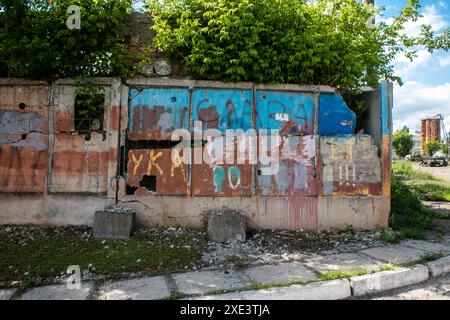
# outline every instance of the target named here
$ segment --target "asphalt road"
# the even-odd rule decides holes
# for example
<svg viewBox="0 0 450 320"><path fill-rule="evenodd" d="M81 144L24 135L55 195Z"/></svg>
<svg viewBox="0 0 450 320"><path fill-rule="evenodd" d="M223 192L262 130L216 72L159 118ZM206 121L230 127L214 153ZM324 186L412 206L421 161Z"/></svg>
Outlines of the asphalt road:
<svg viewBox="0 0 450 320"><path fill-rule="evenodd" d="M358 300L450 300L450 274L447 274L446 276L434 278L429 278L429 280L425 282L410 286L385 292L380 294L362 298L351 298Z"/></svg>

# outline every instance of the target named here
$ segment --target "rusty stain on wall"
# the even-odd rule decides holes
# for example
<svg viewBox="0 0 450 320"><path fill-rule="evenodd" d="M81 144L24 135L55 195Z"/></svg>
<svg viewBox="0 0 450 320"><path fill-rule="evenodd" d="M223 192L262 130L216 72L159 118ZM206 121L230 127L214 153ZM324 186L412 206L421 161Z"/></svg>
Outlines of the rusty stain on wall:
<svg viewBox="0 0 450 320"><path fill-rule="evenodd" d="M45 192L48 161L48 99L49 89L47 85L30 85L0 86L0 192L36 192L41 193Z"/></svg>

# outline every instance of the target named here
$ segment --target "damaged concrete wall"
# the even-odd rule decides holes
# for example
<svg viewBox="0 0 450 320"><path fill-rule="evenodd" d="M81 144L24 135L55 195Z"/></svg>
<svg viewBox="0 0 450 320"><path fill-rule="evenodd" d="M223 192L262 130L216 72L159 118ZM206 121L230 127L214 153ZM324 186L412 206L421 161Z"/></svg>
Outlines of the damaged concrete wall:
<svg viewBox="0 0 450 320"><path fill-rule="evenodd" d="M225 205L247 215L249 226L256 228L279 229L292 229L345 228L348 224L360 230L386 226L390 208L390 199L384 188L389 188L389 145L383 151L383 136L389 144L390 133L383 135L383 127L390 128L389 118L381 102L382 89L372 89L368 100L377 111L378 125L373 125L366 131L372 134L356 134L356 118L334 88L284 85L255 86L247 83L227 84L215 82L149 78L128 80L125 101L129 104L127 122L122 125L128 134L125 144L124 161L119 201L137 211L137 221L142 224L157 226L178 225L196 227L202 227L204 211ZM254 165L247 162L240 164L219 163L172 166L170 155L175 144L167 139L175 129L188 129L193 134L196 130L194 121L202 120L202 130L216 129L225 137L226 129L278 129L281 135L279 155L280 162L279 169L272 175L261 175L261 164ZM237 143L225 143L224 150L240 148ZM205 150L192 145L192 154L198 149ZM385 107L389 110L388 100Z"/></svg>
<svg viewBox="0 0 450 320"><path fill-rule="evenodd" d="M356 134L356 117L333 87L317 86L275 85L256 85L249 83L227 83L151 77L131 79L124 83L111 79L95 79L105 94L103 128L87 135L74 129L75 81L60 80L50 85L46 83L20 84L9 78L1 82L0 199L6 206L0 211L0 223L92 224L94 212L117 201L136 210L138 224L150 226L177 226L202 227L206 210L226 206L245 214L249 227L264 229L297 229L342 228L351 225L359 230L386 226L389 212L390 152L390 86L385 84L369 93L377 99L368 99L379 117L368 126L367 134ZM259 163L250 163L250 155L246 149L243 162L236 162L242 143L238 136L233 140L226 140L227 129L244 130L277 129L280 135L279 168L271 174L261 174L267 168ZM192 154L205 154L213 160L209 163L174 164L171 153L179 141L171 141L172 132L185 128L190 134L188 147ZM207 129L215 129L224 140L224 150L235 150L232 156L218 160L216 151L209 150L203 137L195 135ZM203 127L197 129L195 121L202 121Z"/></svg>
<svg viewBox="0 0 450 320"><path fill-rule="evenodd" d="M118 151L118 119L120 100L120 82L110 79L96 79L97 83L104 88L105 102L104 133L91 132L88 139L85 134L79 134L74 127L75 82L70 80L61 80L50 85L45 82L28 81L12 79L0 79L0 200L3 205L0 211L0 224L15 223L52 224L58 225L71 224L91 224L94 212L114 203Z"/></svg>

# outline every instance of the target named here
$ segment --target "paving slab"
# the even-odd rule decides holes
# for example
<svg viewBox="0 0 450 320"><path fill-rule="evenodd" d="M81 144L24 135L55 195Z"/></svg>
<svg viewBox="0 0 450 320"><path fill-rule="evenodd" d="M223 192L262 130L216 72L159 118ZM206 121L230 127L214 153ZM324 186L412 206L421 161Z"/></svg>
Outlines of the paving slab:
<svg viewBox="0 0 450 320"><path fill-rule="evenodd" d="M390 245L383 247L378 247L364 250L360 252L373 258L394 264L400 264L412 262L420 260L426 253L425 251L413 248L407 246L397 245Z"/></svg>
<svg viewBox="0 0 450 320"><path fill-rule="evenodd" d="M259 284L263 284L286 283L295 281L298 282L304 282L312 280L316 278L316 274L312 271L308 269L298 262L292 262L288 263L282 263L278 264L257 266L248 268L243 271L244 274L253 281Z"/></svg>
<svg viewBox="0 0 450 320"><path fill-rule="evenodd" d="M306 260L304 264L322 274L331 271L352 271L356 270L363 269L370 271L378 271L381 265L385 264L384 262L373 259L360 255L353 253L345 253L341 254L337 254L324 256L320 256L312 258Z"/></svg>
<svg viewBox="0 0 450 320"><path fill-rule="evenodd" d="M243 274L232 270L228 271L210 270L184 273L174 274L172 276L176 284L179 293L188 295L197 294L205 294L205 293L217 290L227 290L249 286L252 283Z"/></svg>
<svg viewBox="0 0 450 320"><path fill-rule="evenodd" d="M402 245L422 250L427 252L428 253L437 253L441 252L444 254L449 254L450 252L450 247L448 244L418 240L405 240L407 241L402 241L401 244Z"/></svg>
<svg viewBox="0 0 450 320"><path fill-rule="evenodd" d="M98 299L105 300L154 300L163 299L169 297L171 294L170 290L164 277L160 276L155 277L149 277L113 282L104 285L99 289Z"/></svg>
<svg viewBox="0 0 450 320"><path fill-rule="evenodd" d="M344 299L350 297L351 293L349 281L341 279L323 282L316 282L305 285L296 285L260 290L243 291L239 292L216 295L212 295L200 297L193 297L192 300L335 300Z"/></svg>
<svg viewBox="0 0 450 320"><path fill-rule="evenodd" d="M80 289L69 289L66 284L45 286L31 289L24 293L20 298L20 300L88 300L90 297L94 289L94 283L92 282L82 283L82 284Z"/></svg>
<svg viewBox="0 0 450 320"><path fill-rule="evenodd" d="M428 269L425 265L419 265L412 268L402 268L397 270L380 272L371 274L353 277L350 279L350 283L353 295L358 297L407 286L413 284L419 283L427 280L429 276Z"/></svg>
<svg viewBox="0 0 450 320"><path fill-rule="evenodd" d="M0 300L9 300L14 294L16 290L14 289L0 289Z"/></svg>

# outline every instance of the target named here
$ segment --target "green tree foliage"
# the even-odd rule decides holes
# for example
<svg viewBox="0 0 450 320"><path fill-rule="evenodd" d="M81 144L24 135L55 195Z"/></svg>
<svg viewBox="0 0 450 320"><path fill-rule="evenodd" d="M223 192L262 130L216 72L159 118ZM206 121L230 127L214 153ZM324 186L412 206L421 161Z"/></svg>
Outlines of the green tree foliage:
<svg viewBox="0 0 450 320"><path fill-rule="evenodd" d="M374 13L371 7L358 0L318 0L314 1L298 0L149 0L146 5L154 18L154 29L157 33L153 44L160 50L183 62L190 73L197 78L232 81L276 82L306 84L325 84L351 90L367 84L375 85L384 79L401 81L394 74L392 63L398 53L403 52L412 60L418 47L425 47L430 51L450 48L450 31L446 30L443 34L435 35L428 26L424 26L420 36L410 38L404 34L404 23L419 18L420 0L409 0L407 5L390 26L383 22L374 27L368 27L368 21Z"/></svg>
<svg viewBox="0 0 450 320"><path fill-rule="evenodd" d="M65 77L76 76L99 76L122 75L129 69L132 63L124 42L123 19L132 6L132 0L56 0L52 1L42 0L0 0L0 75L33 78L49 78L53 76ZM69 29L66 24L68 17L67 8L71 5L78 5L81 10L81 29Z"/></svg>
<svg viewBox="0 0 450 320"><path fill-rule="evenodd" d="M398 130L394 133L393 138L393 147L395 151L396 154L401 157L404 157L410 153L413 147L414 143L412 134L409 133L409 129L405 126L400 130Z"/></svg>
<svg viewBox="0 0 450 320"><path fill-rule="evenodd" d="M448 152L447 151L446 147L448 146L444 143L440 143L439 141L430 141L425 144L425 152L428 156L433 157L436 152L441 151L444 153Z"/></svg>

